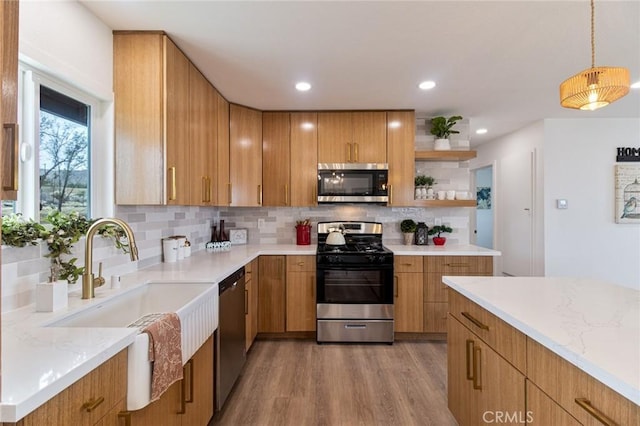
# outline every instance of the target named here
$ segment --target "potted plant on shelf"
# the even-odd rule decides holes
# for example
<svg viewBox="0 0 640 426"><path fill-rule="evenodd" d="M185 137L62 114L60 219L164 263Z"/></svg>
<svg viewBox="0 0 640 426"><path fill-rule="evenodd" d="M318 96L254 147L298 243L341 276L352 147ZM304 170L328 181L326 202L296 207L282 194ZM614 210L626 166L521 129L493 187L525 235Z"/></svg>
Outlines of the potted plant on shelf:
<svg viewBox="0 0 640 426"><path fill-rule="evenodd" d="M458 121L462 120L462 116L452 116L448 118L441 116L431 118L431 134L436 137L434 150L450 150L450 144L449 139L450 134L457 134L460 132L452 129Z"/></svg>
<svg viewBox="0 0 640 426"><path fill-rule="evenodd" d="M433 199L433 191L432 187L435 183L435 179L431 176L419 175L414 178L415 190L415 199Z"/></svg>
<svg viewBox="0 0 640 426"><path fill-rule="evenodd" d="M446 237L441 237L441 233L451 233L453 229L449 227L444 225L437 225L429 229L428 233L431 235L438 234L432 238L435 245L444 245L446 241Z"/></svg>
<svg viewBox="0 0 640 426"><path fill-rule="evenodd" d="M404 237L404 245L412 245L414 238L414 234L417 228L416 222L411 219L406 219L401 222L400 227Z"/></svg>

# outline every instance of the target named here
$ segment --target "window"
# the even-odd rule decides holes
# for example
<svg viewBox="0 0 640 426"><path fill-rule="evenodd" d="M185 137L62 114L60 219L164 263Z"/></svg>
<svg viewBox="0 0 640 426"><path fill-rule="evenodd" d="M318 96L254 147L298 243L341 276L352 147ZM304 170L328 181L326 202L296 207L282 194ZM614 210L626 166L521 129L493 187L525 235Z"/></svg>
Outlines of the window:
<svg viewBox="0 0 640 426"><path fill-rule="evenodd" d="M39 211L42 218L50 209L66 212L76 211L89 217L89 187L89 140L90 130L89 126L90 106L58 92L41 84L40 88L39 131Z"/></svg>
<svg viewBox="0 0 640 426"><path fill-rule="evenodd" d="M88 217L98 214L107 215L112 214L113 198L109 195L113 176L109 166L113 158L109 142L110 134L105 125L105 120L112 120L110 102L104 102L21 62L20 67L19 84L20 163L18 200L14 203L2 201L2 214L16 212L37 220L45 216L47 211L53 209L67 212L76 211ZM96 180L91 176L98 171L99 175ZM96 128L103 129L96 134Z"/></svg>

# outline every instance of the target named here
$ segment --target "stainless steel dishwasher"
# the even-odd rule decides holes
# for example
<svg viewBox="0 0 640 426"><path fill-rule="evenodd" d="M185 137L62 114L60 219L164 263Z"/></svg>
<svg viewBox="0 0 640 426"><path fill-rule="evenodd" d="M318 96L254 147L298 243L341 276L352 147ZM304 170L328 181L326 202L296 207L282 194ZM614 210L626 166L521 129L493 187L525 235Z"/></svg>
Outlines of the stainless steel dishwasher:
<svg viewBox="0 0 640 426"><path fill-rule="evenodd" d="M220 410L232 389L246 361L245 340L245 271L244 266L219 283L219 322L217 334L216 369L216 411Z"/></svg>

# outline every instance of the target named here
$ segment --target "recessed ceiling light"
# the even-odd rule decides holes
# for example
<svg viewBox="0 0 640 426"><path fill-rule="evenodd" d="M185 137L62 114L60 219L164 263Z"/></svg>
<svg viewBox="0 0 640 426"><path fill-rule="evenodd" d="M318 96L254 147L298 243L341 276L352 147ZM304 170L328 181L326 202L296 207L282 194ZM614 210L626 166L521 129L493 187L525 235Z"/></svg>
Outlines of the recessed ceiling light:
<svg viewBox="0 0 640 426"><path fill-rule="evenodd" d="M482 135L480 134L485 134L489 131L485 128L480 128L476 130L476 134Z"/></svg>
<svg viewBox="0 0 640 426"><path fill-rule="evenodd" d="M433 81L424 81L420 83L418 87L423 90L428 90L434 88L436 85L437 84Z"/></svg>
<svg viewBox="0 0 640 426"><path fill-rule="evenodd" d="M640 81L638 81L634 83L629 86L634 89L639 89L640 87Z"/></svg>
<svg viewBox="0 0 640 426"><path fill-rule="evenodd" d="M306 82L297 82L295 86L298 91L307 91L311 89L311 84Z"/></svg>

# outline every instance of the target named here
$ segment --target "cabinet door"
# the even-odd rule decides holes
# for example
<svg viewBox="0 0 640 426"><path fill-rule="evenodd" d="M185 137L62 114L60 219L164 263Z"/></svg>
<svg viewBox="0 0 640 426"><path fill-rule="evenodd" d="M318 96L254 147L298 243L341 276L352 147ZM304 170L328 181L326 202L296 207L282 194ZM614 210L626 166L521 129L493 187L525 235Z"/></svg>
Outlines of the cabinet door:
<svg viewBox="0 0 640 426"><path fill-rule="evenodd" d="M352 146L353 140L353 136L351 120L351 114L343 112L320 112L317 117L318 119L318 163L340 163L353 162Z"/></svg>
<svg viewBox="0 0 640 426"><path fill-rule="evenodd" d="M266 206L290 206L290 130L289 113L273 112L264 112L262 116L262 156L263 205Z"/></svg>
<svg viewBox="0 0 640 426"><path fill-rule="evenodd" d="M287 271L286 294L286 332L305 331L316 331L316 277L314 272L299 272Z"/></svg>
<svg viewBox="0 0 640 426"><path fill-rule="evenodd" d="M412 206L414 199L415 142L415 129L416 127L414 111L389 111L387 114L387 156L389 168L388 182L389 186L389 200L388 205L393 206Z"/></svg>
<svg viewBox="0 0 640 426"><path fill-rule="evenodd" d="M143 205L161 205L165 202L164 118L164 96L163 35L159 33L138 33L132 34L115 32L113 36L114 50L115 168L115 186L116 204Z"/></svg>
<svg viewBox="0 0 640 426"><path fill-rule="evenodd" d="M386 112L372 111L356 112L351 113L352 121L352 162L359 163L387 163L387 127Z"/></svg>
<svg viewBox="0 0 640 426"><path fill-rule="evenodd" d="M190 143L191 147L190 158L190 179L191 183L190 204L206 206L213 204L215 181L214 173L217 133L217 124L215 120L217 105L217 92L193 64L190 64L189 95L189 103Z"/></svg>
<svg viewBox="0 0 640 426"><path fill-rule="evenodd" d="M476 417L477 407L477 399L473 398L472 373L472 341L471 333L451 316L449 316L447 324L447 377L448 407L460 426L482 424Z"/></svg>
<svg viewBox="0 0 640 426"><path fill-rule="evenodd" d="M395 276L396 280L395 291L395 309L394 327L396 332L423 332L423 279L421 273L397 273Z"/></svg>
<svg viewBox="0 0 640 426"><path fill-rule="evenodd" d="M259 256L259 264L260 278L258 288L258 297L259 301L258 312L258 332L265 333L281 333L285 331L285 256Z"/></svg>
<svg viewBox="0 0 640 426"><path fill-rule="evenodd" d="M526 380L526 401L527 425L542 426L556 425L571 426L578 426L581 424L559 405L530 381Z"/></svg>
<svg viewBox="0 0 640 426"><path fill-rule="evenodd" d="M232 189L231 206L243 206L247 207L258 206L262 205L262 113L256 110L232 104L230 108L230 180Z"/></svg>
<svg viewBox="0 0 640 426"><path fill-rule="evenodd" d="M230 178L230 157L229 120L229 104L220 93L216 93L216 101L217 105L216 114L217 136L216 173L215 205L224 206L230 205L232 189Z"/></svg>
<svg viewBox="0 0 640 426"><path fill-rule="evenodd" d="M258 259L255 259L246 265L245 266L245 314L245 336L246 340L245 349L248 352L258 332L258 293L259 271Z"/></svg>
<svg viewBox="0 0 640 426"><path fill-rule="evenodd" d="M16 200L18 185L18 129L17 125L18 67L18 41L19 1L3 1L0 10L3 24L0 37L2 58L0 64L1 112L2 126L1 166L2 200Z"/></svg>
<svg viewBox="0 0 640 426"><path fill-rule="evenodd" d="M207 425L213 416L214 410L214 355L213 336L211 336L198 350L188 362L185 366L186 390L185 400L186 412L182 417L182 425Z"/></svg>
<svg viewBox="0 0 640 426"><path fill-rule="evenodd" d="M448 303L444 302L425 302L423 311L424 319L424 332L435 333L446 333L447 329L447 323Z"/></svg>
<svg viewBox="0 0 640 426"><path fill-rule="evenodd" d="M165 135L167 184L167 204L174 205L186 205L190 203L191 179L189 159L190 148L189 127L189 71L190 63L188 59L167 36L163 37L165 61L164 86L166 101L164 105L165 111Z"/></svg>
<svg viewBox="0 0 640 426"><path fill-rule="evenodd" d="M251 325L252 317L252 313L250 309L250 303L252 295L255 291L253 288L253 281L247 266L245 266L245 333L245 352L249 350L253 342L254 338L252 335Z"/></svg>
<svg viewBox="0 0 640 426"><path fill-rule="evenodd" d="M129 412L131 426L163 425L164 426L182 426L181 412L183 403L183 393L184 381L181 380L174 383L163 393L159 399L139 410Z"/></svg>
<svg viewBox="0 0 640 426"><path fill-rule="evenodd" d="M317 206L317 174L318 150L317 113L298 112L290 113L290 152L292 161L290 161L290 173L294 178L290 180L290 205L296 207Z"/></svg>
<svg viewBox="0 0 640 426"><path fill-rule="evenodd" d="M97 426L122 426L125 424L126 408L126 400L127 399L123 398L94 425Z"/></svg>
<svg viewBox="0 0 640 426"><path fill-rule="evenodd" d="M258 332L258 322L259 300L259 287L260 277L259 262L259 258L255 258L251 263L252 271L253 291L249 301L249 310L251 313L251 340L254 341Z"/></svg>

